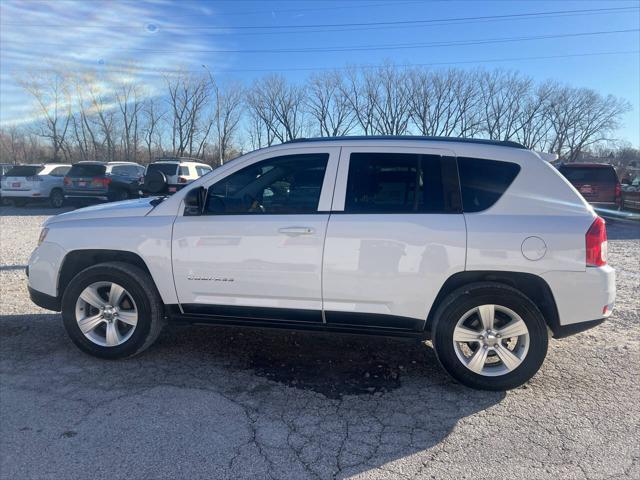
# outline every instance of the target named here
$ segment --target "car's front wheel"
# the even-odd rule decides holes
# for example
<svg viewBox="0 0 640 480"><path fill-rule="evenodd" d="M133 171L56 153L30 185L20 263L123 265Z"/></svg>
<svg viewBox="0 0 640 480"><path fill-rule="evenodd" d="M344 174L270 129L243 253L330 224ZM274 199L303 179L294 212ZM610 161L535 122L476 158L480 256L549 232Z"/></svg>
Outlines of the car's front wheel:
<svg viewBox="0 0 640 480"><path fill-rule="evenodd" d="M163 306L156 288L148 274L137 266L119 262L97 264L80 272L70 282L64 293L62 301L62 315L65 328L72 340L81 350L97 357L115 359L134 355L148 348L158 336L164 323Z"/></svg>
<svg viewBox="0 0 640 480"><path fill-rule="evenodd" d="M516 289L501 284L488 282L475 284L456 290L443 301L435 315L432 333L432 341L438 359L444 368L454 379L469 387L488 390L505 390L518 387L533 377L543 363L548 347L548 332L543 316L533 302Z"/></svg>

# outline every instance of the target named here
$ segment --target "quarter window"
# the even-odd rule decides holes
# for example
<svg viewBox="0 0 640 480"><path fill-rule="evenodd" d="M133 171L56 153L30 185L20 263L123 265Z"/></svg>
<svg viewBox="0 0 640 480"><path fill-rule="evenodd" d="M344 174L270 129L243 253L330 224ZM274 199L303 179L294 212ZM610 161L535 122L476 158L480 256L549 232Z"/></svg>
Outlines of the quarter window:
<svg viewBox="0 0 640 480"><path fill-rule="evenodd" d="M488 209L497 202L514 180L520 170L520 166L515 163L463 157L458 157L458 164L463 207L465 212L477 212Z"/></svg>
<svg viewBox="0 0 640 480"><path fill-rule="evenodd" d="M205 214L300 214L313 213L317 211L324 176L329 156L328 154L303 154L276 157L253 164L230 175L208 189Z"/></svg>
<svg viewBox="0 0 640 480"><path fill-rule="evenodd" d="M62 177L66 175L70 168L71 167L65 166L61 166L53 169L49 174L50 176L57 177Z"/></svg>
<svg viewBox="0 0 640 480"><path fill-rule="evenodd" d="M393 153L352 153L350 158L345 205L345 212L352 213L445 213L459 210L458 191L455 159L433 155Z"/></svg>

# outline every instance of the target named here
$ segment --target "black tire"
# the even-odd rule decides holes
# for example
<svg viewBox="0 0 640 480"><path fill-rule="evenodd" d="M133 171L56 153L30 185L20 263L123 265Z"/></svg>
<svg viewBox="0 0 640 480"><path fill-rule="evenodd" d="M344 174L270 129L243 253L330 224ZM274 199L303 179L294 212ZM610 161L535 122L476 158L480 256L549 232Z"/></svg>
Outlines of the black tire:
<svg viewBox="0 0 640 480"><path fill-rule="evenodd" d="M53 208L60 208L64 206L64 201L65 201L63 192L59 189L53 189L50 194L49 199L49 205Z"/></svg>
<svg viewBox="0 0 640 480"><path fill-rule="evenodd" d="M432 341L437 358L444 369L457 381L471 388L496 391L508 390L520 386L532 378L542 365L546 356L548 345L548 331L543 315L532 301L518 290L500 283L487 282L473 284L461 288L448 295L439 306L435 315L432 331ZM469 369L457 356L453 340L453 332L458 322L467 312L475 307L486 304L491 304L506 307L519 315L526 325L529 332L529 344L527 353L521 364L511 371L500 376L487 376L476 373Z"/></svg>
<svg viewBox="0 0 640 480"><path fill-rule="evenodd" d="M129 194L127 190L123 189L117 189L112 191L108 193L109 201L121 201L128 200L129 198Z"/></svg>
<svg viewBox="0 0 640 480"><path fill-rule="evenodd" d="M62 314L64 326L71 339L82 351L97 357L109 359L117 359L133 356L145 350L157 339L164 325L164 307L156 287L149 275L137 266L121 262L109 262L95 265L84 270L77 274L71 281L64 292L62 300ZM117 283L130 293L138 309L138 321L130 338L120 345L111 347L98 345L85 337L77 323L75 314L76 302L83 290L94 282L108 281Z"/></svg>
<svg viewBox="0 0 640 480"><path fill-rule="evenodd" d="M27 204L27 200L26 199L16 198L12 200L13 205L16 207L23 207Z"/></svg>

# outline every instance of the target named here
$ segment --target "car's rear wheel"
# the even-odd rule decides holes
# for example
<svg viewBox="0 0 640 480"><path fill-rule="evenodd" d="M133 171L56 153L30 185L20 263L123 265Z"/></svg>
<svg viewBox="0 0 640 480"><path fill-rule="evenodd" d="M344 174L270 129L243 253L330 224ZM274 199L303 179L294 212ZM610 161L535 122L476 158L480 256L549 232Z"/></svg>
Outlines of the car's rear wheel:
<svg viewBox="0 0 640 480"><path fill-rule="evenodd" d="M543 316L535 305L524 295L514 288L496 283L479 283L456 290L443 301L435 316L432 337L435 352L444 369L459 382L473 388L492 390L507 390L521 385L533 377L543 363L548 347L548 332Z"/></svg>
<svg viewBox="0 0 640 480"><path fill-rule="evenodd" d="M148 274L138 267L126 263L115 262L99 264L85 269L73 278L64 293L62 301L62 315L65 328L74 343L85 352L98 357L115 359L134 355L148 348L158 336L164 323L163 306L156 288Z"/></svg>
<svg viewBox="0 0 640 480"><path fill-rule="evenodd" d="M64 204L64 197L63 192L59 189L53 189L50 194L49 199L49 203L51 207L56 208L61 208Z"/></svg>

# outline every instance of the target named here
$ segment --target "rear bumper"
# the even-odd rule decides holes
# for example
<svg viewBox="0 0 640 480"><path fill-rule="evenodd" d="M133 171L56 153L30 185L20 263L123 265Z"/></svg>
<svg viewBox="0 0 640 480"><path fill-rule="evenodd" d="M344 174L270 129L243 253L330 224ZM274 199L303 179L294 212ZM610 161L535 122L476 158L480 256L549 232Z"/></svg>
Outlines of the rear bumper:
<svg viewBox="0 0 640 480"><path fill-rule="evenodd" d="M8 198L43 198L44 196L42 192L35 190L13 190L1 189L2 196Z"/></svg>
<svg viewBox="0 0 640 480"><path fill-rule="evenodd" d="M611 315L615 301L615 270L609 266L602 267L588 267L582 272L551 272L541 275L549 286L554 297L558 312L559 323L553 329L555 337L561 338L596 326Z"/></svg>
<svg viewBox="0 0 640 480"><path fill-rule="evenodd" d="M58 312L61 311L61 303L58 298L33 289L30 285L28 289L31 301L38 306L45 309L54 311Z"/></svg>

